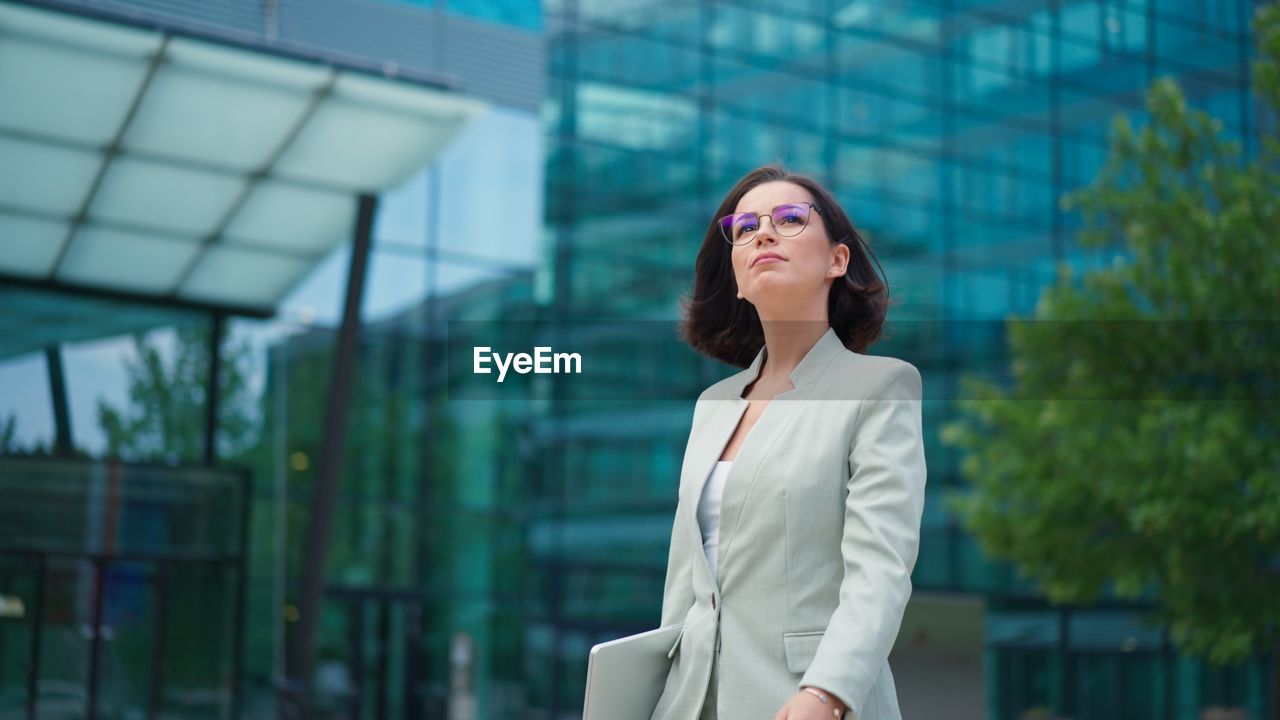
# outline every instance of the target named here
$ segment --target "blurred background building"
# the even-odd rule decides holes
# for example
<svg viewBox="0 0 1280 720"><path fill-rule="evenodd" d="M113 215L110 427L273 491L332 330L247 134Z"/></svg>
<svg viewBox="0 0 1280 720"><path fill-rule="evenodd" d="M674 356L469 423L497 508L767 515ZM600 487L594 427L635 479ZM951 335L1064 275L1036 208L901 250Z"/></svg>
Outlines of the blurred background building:
<svg viewBox="0 0 1280 720"><path fill-rule="evenodd" d="M906 718L1199 718L1206 707L1236 707L1263 718L1270 657L1224 670L1177 655L1163 630L1140 624L1142 608L1111 602L1092 608L1053 607L1013 568L989 560L943 508L942 492L962 486L957 454L937 440L961 375L1000 366L1004 315L1029 312L1058 263L1098 263L1072 241L1079 219L1058 207L1061 194L1088 182L1105 157L1107 125L1117 113L1141 120L1146 85L1168 73L1252 152L1263 118L1249 96L1250 0L729 1L303 0L1 0L0 18L0 717L267 717L275 714L307 601L306 568L318 558L306 539L328 477L335 485L315 643L314 702L327 716L361 718L565 718L579 715L588 648L657 623L679 469L697 392L735 369L698 357L667 334L613 351L639 399L587 408L572 385L551 388L549 402L473 403L448 400L463 380L442 361L450 324L628 318L635 329L671 327L710 213L741 174L775 158L832 186L874 250L902 304L878 353L902 356L922 369L930 482L914 594L891 659ZM345 386L351 397L345 409L330 401Z"/></svg>

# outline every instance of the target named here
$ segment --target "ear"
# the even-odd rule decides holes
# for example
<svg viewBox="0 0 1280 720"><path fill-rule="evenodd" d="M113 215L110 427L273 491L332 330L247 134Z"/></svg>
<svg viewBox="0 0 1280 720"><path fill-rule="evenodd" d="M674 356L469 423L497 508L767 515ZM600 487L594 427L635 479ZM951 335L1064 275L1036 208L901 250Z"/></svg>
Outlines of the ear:
<svg viewBox="0 0 1280 720"><path fill-rule="evenodd" d="M839 277L845 275L849 261L850 255L850 251L849 246L843 243L839 243L835 248L827 273L827 277Z"/></svg>

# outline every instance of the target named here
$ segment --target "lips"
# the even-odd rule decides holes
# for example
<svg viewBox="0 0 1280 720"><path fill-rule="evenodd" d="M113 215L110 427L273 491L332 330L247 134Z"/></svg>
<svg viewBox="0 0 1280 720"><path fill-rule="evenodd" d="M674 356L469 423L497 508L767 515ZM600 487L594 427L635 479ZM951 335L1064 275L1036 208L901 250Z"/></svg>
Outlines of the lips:
<svg viewBox="0 0 1280 720"><path fill-rule="evenodd" d="M753 267L763 261L772 258L781 261L785 261L787 259L776 253L772 252L764 252L754 258L751 264Z"/></svg>

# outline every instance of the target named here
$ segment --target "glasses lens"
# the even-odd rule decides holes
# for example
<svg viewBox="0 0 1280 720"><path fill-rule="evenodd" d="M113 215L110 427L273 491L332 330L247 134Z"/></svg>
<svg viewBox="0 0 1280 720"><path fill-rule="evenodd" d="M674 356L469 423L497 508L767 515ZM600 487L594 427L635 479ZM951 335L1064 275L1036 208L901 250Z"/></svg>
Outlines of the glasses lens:
<svg viewBox="0 0 1280 720"><path fill-rule="evenodd" d="M753 213L738 213L731 215L725 216L720 222L722 232L727 240L736 244L744 241L758 229L760 221L758 216Z"/></svg>
<svg viewBox="0 0 1280 720"><path fill-rule="evenodd" d="M809 206L798 204L789 204L777 207L773 214L775 230L780 234L789 236L797 234L807 225Z"/></svg>

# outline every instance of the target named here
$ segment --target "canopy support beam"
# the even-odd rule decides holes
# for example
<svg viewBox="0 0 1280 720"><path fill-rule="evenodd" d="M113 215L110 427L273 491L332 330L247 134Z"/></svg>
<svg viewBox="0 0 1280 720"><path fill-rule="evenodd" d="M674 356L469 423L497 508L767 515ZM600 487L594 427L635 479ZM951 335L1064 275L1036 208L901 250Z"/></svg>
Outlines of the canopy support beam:
<svg viewBox="0 0 1280 720"><path fill-rule="evenodd" d="M299 617L288 635L285 684L281 689L279 717L289 720L302 720L307 717L316 633L323 599L324 572L334 510L344 457L349 402L356 365L362 303L377 197L371 194L362 194L359 198L354 240L348 272L343 315L337 338L316 480L311 497L311 512L302 565L298 599Z"/></svg>

